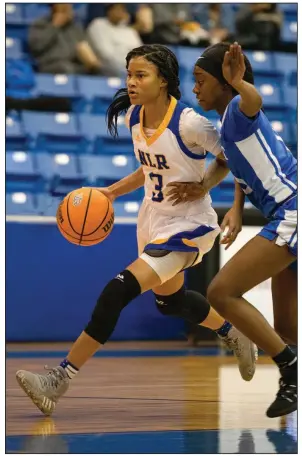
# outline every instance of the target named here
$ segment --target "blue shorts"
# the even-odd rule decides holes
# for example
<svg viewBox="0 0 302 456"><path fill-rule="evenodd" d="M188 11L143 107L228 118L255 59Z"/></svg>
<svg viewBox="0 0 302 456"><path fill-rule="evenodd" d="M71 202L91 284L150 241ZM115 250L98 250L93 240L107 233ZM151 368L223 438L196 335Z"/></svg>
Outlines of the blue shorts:
<svg viewBox="0 0 302 456"><path fill-rule="evenodd" d="M297 196L294 196L277 209L271 218L268 224L264 226L259 235L269 240L275 240L275 243L280 246L287 245L291 253L297 257L297 247L298 243L297 234Z"/></svg>

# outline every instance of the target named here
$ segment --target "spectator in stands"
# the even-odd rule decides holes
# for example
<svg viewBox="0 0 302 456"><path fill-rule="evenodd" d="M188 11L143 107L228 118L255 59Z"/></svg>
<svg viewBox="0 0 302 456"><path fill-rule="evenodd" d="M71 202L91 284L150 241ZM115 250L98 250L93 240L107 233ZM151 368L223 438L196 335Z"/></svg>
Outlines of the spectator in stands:
<svg viewBox="0 0 302 456"><path fill-rule="evenodd" d="M194 22L190 4L152 3L154 4L150 4L153 14L154 29L152 37L152 41L162 44L173 45L184 44L197 45L195 46L202 45L208 38L208 34L205 30L201 28L200 23Z"/></svg>
<svg viewBox="0 0 302 456"><path fill-rule="evenodd" d="M238 12L235 23L236 25L236 39L241 43L242 47L255 50L278 50L279 45L280 33L282 22L282 13L278 11L276 3L259 3L257 4L247 4L241 7Z"/></svg>
<svg viewBox="0 0 302 456"><path fill-rule="evenodd" d="M100 59L98 59L85 38L85 34L81 24L75 22L72 4L51 4L51 13L50 15L36 21L31 25L29 33L29 46L32 54L36 60L39 72L56 74L60 73L67 74L79 74L100 73L102 65Z"/></svg>
<svg viewBox="0 0 302 456"><path fill-rule="evenodd" d="M208 32L208 44L212 45L225 40L231 40L235 30L234 17L234 12L231 4L209 3L210 4L200 3L193 3L191 6L194 19L199 22L202 28Z"/></svg>
<svg viewBox="0 0 302 456"><path fill-rule="evenodd" d="M106 6L106 17L100 17L93 20L87 30L89 41L96 54L100 58L103 63L104 75L120 77L125 75L125 58L129 51L142 45L142 40L139 33L146 34L152 30L152 18L149 13L150 8L142 4L136 13L136 20L133 26L129 25L130 19L130 15L127 10L125 4L114 3Z"/></svg>

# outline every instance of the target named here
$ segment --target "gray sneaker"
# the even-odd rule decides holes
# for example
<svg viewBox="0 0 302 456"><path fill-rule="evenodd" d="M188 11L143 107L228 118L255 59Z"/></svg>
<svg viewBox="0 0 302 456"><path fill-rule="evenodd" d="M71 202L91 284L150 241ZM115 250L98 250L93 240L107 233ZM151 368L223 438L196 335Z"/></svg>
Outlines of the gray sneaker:
<svg viewBox="0 0 302 456"><path fill-rule="evenodd" d="M226 337L219 336L222 341L227 348L233 352L237 359L240 373L242 377L245 381L250 381L253 377L255 372L256 366L256 362L258 358L258 350L256 345L234 327L232 327Z"/></svg>
<svg viewBox="0 0 302 456"><path fill-rule="evenodd" d="M16 374L16 378L20 386L31 399L36 406L46 415L51 415L55 408L56 404L61 396L66 392L69 386L69 377L62 367L58 366L58 367L50 369L47 375L41 375L22 370L19 370Z"/></svg>

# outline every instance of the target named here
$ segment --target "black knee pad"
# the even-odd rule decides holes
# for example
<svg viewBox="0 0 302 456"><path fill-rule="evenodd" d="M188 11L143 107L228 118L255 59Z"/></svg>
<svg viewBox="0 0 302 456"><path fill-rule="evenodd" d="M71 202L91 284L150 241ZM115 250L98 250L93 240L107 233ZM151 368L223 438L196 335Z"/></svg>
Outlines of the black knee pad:
<svg viewBox="0 0 302 456"><path fill-rule="evenodd" d="M182 312L182 308L184 303L185 295L185 288L183 285L180 290L175 293L171 295L163 296L155 294L156 304L157 308L163 315L178 316Z"/></svg>
<svg viewBox="0 0 302 456"><path fill-rule="evenodd" d="M206 319L210 311L210 305L206 298L200 293L190 290L186 290L184 286L182 288L172 295L166 296L155 295L157 308L164 315L168 315L183 318L193 324L200 324Z"/></svg>
<svg viewBox="0 0 302 456"><path fill-rule="evenodd" d="M141 287L134 275L129 270L124 270L108 283L99 297L90 321L84 331L91 337L103 345L106 342L112 333L115 327L122 309L136 297L141 293Z"/></svg>

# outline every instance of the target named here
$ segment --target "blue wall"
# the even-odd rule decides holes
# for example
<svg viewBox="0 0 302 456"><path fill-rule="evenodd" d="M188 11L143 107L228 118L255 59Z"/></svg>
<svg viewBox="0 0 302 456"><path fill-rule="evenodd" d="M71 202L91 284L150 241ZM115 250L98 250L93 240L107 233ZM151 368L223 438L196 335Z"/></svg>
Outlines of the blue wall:
<svg viewBox="0 0 302 456"><path fill-rule="evenodd" d="M135 259L137 255L136 236L136 225L116 225L108 239L99 245L91 247L81 247L70 244L61 236L55 224L41 224L6 222L6 341L68 341L76 339L87 323L99 295L106 283ZM122 313L117 326L111 339L120 340L132 340L173 339L184 338L184 324L181 320L164 317L157 311L151 292L149 292L133 301Z"/></svg>

